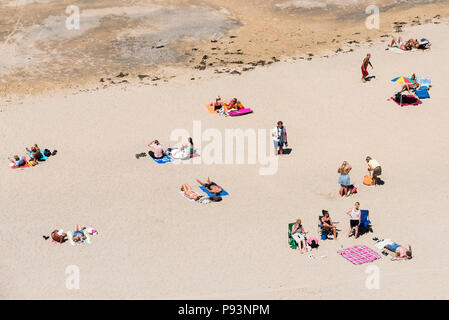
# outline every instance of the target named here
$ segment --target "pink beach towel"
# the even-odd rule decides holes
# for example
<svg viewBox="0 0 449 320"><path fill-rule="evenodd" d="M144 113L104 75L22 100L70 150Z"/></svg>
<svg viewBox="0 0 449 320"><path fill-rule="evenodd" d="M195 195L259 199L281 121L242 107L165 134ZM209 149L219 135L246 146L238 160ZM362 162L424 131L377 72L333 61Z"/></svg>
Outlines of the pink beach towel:
<svg viewBox="0 0 449 320"><path fill-rule="evenodd" d="M376 252L364 245L356 245L356 246L342 250L340 253L342 256L354 264L358 265L371 262L380 258L379 254L376 253Z"/></svg>
<svg viewBox="0 0 449 320"><path fill-rule="evenodd" d="M254 112L251 110L253 109L247 108L242 108L238 110L230 111L229 114L231 116L238 116Z"/></svg>
<svg viewBox="0 0 449 320"><path fill-rule="evenodd" d="M422 104L422 101L415 97L411 95L407 95L403 101L401 103L397 101L392 97L386 100L390 100L394 102L398 105L402 107L405 106L414 106Z"/></svg>

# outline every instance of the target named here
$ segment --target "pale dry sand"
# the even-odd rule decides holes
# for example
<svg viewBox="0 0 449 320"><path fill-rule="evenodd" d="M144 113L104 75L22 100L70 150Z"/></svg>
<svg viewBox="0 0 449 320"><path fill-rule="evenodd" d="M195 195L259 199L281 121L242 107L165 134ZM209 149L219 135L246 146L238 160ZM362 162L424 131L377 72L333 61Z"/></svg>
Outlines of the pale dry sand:
<svg viewBox="0 0 449 320"><path fill-rule="evenodd" d="M56 92L46 97L29 97L19 103L1 107L0 118L1 232L0 297L6 299L65 299L116 298L123 299L212 298L337 299L360 298L448 299L449 277L447 249L448 195L449 181L446 174L449 154L447 122L449 111L447 106L449 27L445 24L424 25L407 30L405 36L428 37L433 42L432 51L400 54L385 51L385 43L327 59L284 62L238 76L224 75L217 78L187 80L198 74L186 72L185 78L159 86L128 86L75 94ZM281 158L277 175L259 176L259 165L158 165L148 158L135 159L134 155L143 151L150 139L157 138L167 145L171 131L176 128L192 129L192 120L201 120L203 128L271 128L278 119L287 125L292 154ZM340 221L340 240L322 242L312 261L287 246L287 224L301 217L307 232L317 235L317 217L323 208L329 210L333 219ZM373 236L390 238L413 247L415 258L406 262L393 262L385 258L368 265L354 266L335 252L341 248L359 244L373 245ZM389 80L398 75L412 74L432 76L431 99L416 107L401 108L386 99L399 87ZM188 202L179 195L179 186L208 176L224 186L231 194L221 202L204 205ZM9 169L6 158L34 143L59 150L57 156L34 168L16 171ZM88 246L56 245L41 237L55 228L71 229L75 223L98 228L100 232ZM239 118L222 118L208 114L203 105L218 94L227 97L236 96L255 110L254 114ZM344 212L359 200L363 209L369 209L375 232L357 239L346 238L348 220ZM337 168L344 159L352 164L351 178L359 188L358 195L343 199L338 197ZM366 154L375 157L383 166L384 187L362 186ZM374 80L364 85L360 80L360 62L368 51L372 54ZM70 265L80 266L80 290L67 290L65 269ZM366 290L366 268L371 264L380 269L380 290Z"/></svg>

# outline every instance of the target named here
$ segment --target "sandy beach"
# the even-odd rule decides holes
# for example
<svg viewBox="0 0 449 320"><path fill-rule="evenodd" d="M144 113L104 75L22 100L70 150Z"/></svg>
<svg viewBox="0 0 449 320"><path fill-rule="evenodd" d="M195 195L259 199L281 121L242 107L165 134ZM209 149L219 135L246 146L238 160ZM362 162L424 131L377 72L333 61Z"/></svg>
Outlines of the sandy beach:
<svg viewBox="0 0 449 320"><path fill-rule="evenodd" d="M0 299L448 299L449 272L446 235L449 181L445 174L449 156L447 92L449 24L445 17L419 25L405 26L397 34L405 38L427 38L433 43L430 50L398 54L386 49L390 36L354 46L350 52L325 56L325 50L309 61L286 51L281 61L238 74L217 74L212 67L202 71L189 66L176 70L176 76L168 81L124 83L102 87L87 85L82 88L69 87L34 95L4 95L0 105L0 177L1 226ZM169 139L175 129L184 129L193 134L193 127L200 122L203 135L207 129L216 129L224 135L226 129L267 129L266 148L272 147L268 131L281 119L287 128L291 154L278 157L278 170L272 175L260 175L261 163L246 164L158 164L148 157L136 159L135 154L148 151L147 143L156 138L166 146L177 144ZM317 223L322 209L327 209L340 228L339 239L322 241L311 259L288 246L287 225L299 218L310 235L318 236ZM365 265L353 265L336 251L362 243L375 251L373 237L390 238L404 245L411 244L415 257L409 261L391 261L387 256ZM401 88L390 79L413 74L432 78L431 98L416 106L401 107L388 99ZM199 191L194 179L209 177L231 193L218 203L201 204L189 202L179 194L181 184L188 183ZM70 230L76 224L96 227L100 232L86 245L55 244L41 237L56 229ZM8 165L9 158L35 143L59 153L34 168L12 170ZM355 239L346 237L349 221L345 213L356 201L369 210L374 232ZM255 113L239 117L224 117L210 114L204 106L218 95L228 98L237 97ZM351 179L358 189L357 195L340 199L337 169L344 159L352 164ZM375 187L362 185L368 154L374 157L382 164L384 185ZM368 52L372 54L374 80L361 83L360 64ZM80 267L80 290L67 290L67 266ZM367 289L367 266L378 266L380 281L379 289ZM207 146L206 138L195 134L194 141L197 146ZM224 25L222 40L231 36ZM13 73L1 79L17 80ZM266 57L282 55L277 51L268 53ZM250 56L247 61L254 61L260 57ZM91 73L96 82L100 74Z"/></svg>

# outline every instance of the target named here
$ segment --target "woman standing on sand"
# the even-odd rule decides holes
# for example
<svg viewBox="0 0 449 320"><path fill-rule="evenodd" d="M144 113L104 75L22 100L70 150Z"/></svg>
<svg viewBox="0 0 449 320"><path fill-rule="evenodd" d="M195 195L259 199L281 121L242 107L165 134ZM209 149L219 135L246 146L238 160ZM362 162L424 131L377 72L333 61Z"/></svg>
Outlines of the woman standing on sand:
<svg viewBox="0 0 449 320"><path fill-rule="evenodd" d="M346 214L350 216L351 217L350 222L350 227L348 233L348 237L350 237L352 231L355 227L355 236L356 240L358 238L358 234L360 222L361 214L360 207L360 203L356 202L353 208L347 211Z"/></svg>
<svg viewBox="0 0 449 320"><path fill-rule="evenodd" d="M350 194L349 186L351 185L350 180L349 172L350 172L352 168L350 164L346 161L344 161L338 169L338 173L340 174L338 180L339 185L340 183L340 187L339 194L342 196L346 195L347 196L351 195Z"/></svg>

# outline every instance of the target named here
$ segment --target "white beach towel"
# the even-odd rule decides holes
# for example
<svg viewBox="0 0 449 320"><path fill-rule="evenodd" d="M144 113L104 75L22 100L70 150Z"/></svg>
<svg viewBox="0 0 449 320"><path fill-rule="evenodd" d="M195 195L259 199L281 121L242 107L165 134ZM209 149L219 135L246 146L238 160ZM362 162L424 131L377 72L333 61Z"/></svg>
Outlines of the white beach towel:
<svg viewBox="0 0 449 320"><path fill-rule="evenodd" d="M399 48L395 47L392 47L388 48L388 50L395 53L400 54L411 52L414 52L418 50L414 48L410 50L403 50Z"/></svg>

